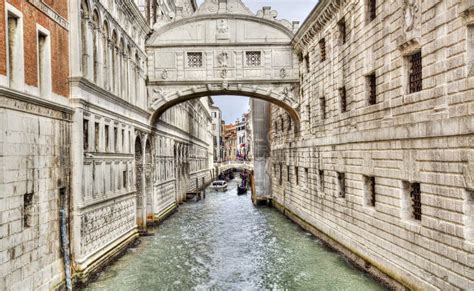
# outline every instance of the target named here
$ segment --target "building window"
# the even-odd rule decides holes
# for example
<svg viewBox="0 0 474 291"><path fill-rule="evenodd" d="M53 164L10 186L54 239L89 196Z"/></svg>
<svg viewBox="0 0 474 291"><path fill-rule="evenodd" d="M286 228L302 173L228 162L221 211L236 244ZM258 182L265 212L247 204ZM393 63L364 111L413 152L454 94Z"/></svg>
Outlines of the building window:
<svg viewBox="0 0 474 291"><path fill-rule="evenodd" d="M261 65L261 52L259 51L248 51L250 52L246 52L246 62L247 66L252 67L256 67Z"/></svg>
<svg viewBox="0 0 474 291"><path fill-rule="evenodd" d="M346 27L346 23L344 18L338 22L338 24L339 40L340 44L345 44L346 42L347 34Z"/></svg>
<svg viewBox="0 0 474 291"><path fill-rule="evenodd" d="M287 166L287 182L290 182L290 166Z"/></svg>
<svg viewBox="0 0 474 291"><path fill-rule="evenodd" d="M471 191L466 189L466 192L467 210L465 214L466 216L466 228L465 226L466 236L465 234L466 239L470 240L470 241L474 240L474 191Z"/></svg>
<svg viewBox="0 0 474 291"><path fill-rule="evenodd" d="M307 54L304 59L305 59L306 74L307 73L311 72L310 71L310 58L309 54Z"/></svg>
<svg viewBox="0 0 474 291"><path fill-rule="evenodd" d="M418 92L422 90L422 58L421 51L419 51L409 56L408 55L409 69L409 93L413 93Z"/></svg>
<svg viewBox="0 0 474 291"><path fill-rule="evenodd" d="M338 188L338 197L341 198L345 198L346 194L345 176L345 173L337 172Z"/></svg>
<svg viewBox="0 0 474 291"><path fill-rule="evenodd" d="M326 59L326 45L325 40L324 38L319 41L320 57L320 62L324 62Z"/></svg>
<svg viewBox="0 0 474 291"><path fill-rule="evenodd" d="M51 91L51 64L50 62L51 58L50 51L50 47L48 35L42 32L38 31L38 37L37 41L38 45L38 84L40 91L40 96L48 96Z"/></svg>
<svg viewBox="0 0 474 291"><path fill-rule="evenodd" d="M279 185L282 185L282 164L280 164L279 167Z"/></svg>
<svg viewBox="0 0 474 291"><path fill-rule="evenodd" d="M105 151L108 151L109 149L109 136L110 134L109 129L109 125L105 125L105 130L104 128L105 134Z"/></svg>
<svg viewBox="0 0 474 291"><path fill-rule="evenodd" d="M321 192L322 190L322 193L325 189L324 172L324 170L320 170L318 171L319 177L319 186Z"/></svg>
<svg viewBox="0 0 474 291"><path fill-rule="evenodd" d="M411 220L420 221L422 212L421 211L421 187L420 183L403 182L403 186L402 209L402 218Z"/></svg>
<svg viewBox="0 0 474 291"><path fill-rule="evenodd" d="M122 152L125 152L125 131L123 128L121 132L122 144L121 142L122 148Z"/></svg>
<svg viewBox="0 0 474 291"><path fill-rule="evenodd" d="M127 189L127 185L128 179L127 172L129 171L125 170L122 173L122 178L123 188L126 189Z"/></svg>
<svg viewBox="0 0 474 291"><path fill-rule="evenodd" d="M287 119L288 117L288 131L291 131L292 127L292 120L290 116L288 115Z"/></svg>
<svg viewBox="0 0 474 291"><path fill-rule="evenodd" d="M364 177L364 187L365 205L375 207L376 201L375 182L375 177L365 176Z"/></svg>
<svg viewBox="0 0 474 291"><path fill-rule="evenodd" d="M299 168L297 167L295 167L295 171L296 183L298 186L299 182Z"/></svg>
<svg viewBox="0 0 474 291"><path fill-rule="evenodd" d="M201 52L189 52L188 54L187 52L188 66L188 67L193 68L199 68L203 67L203 57Z"/></svg>
<svg viewBox="0 0 474 291"><path fill-rule="evenodd" d="M23 49L22 45L23 41L22 30L22 23L21 18L14 14L10 11L7 11L7 26L8 48L7 46L8 61L7 68L9 77L10 87L14 88L18 88L23 85L23 63L24 65L23 56Z"/></svg>
<svg viewBox="0 0 474 291"><path fill-rule="evenodd" d="M84 119L83 122L83 148L86 152L88 150L89 146L89 121L86 119Z"/></svg>
<svg viewBox="0 0 474 291"><path fill-rule="evenodd" d="M347 100L346 89L345 87L341 87L340 89L339 87L340 104L341 112L346 112L347 110Z"/></svg>
<svg viewBox="0 0 474 291"><path fill-rule="evenodd" d="M321 118L322 120L326 119L327 115L326 117L326 101L325 97L321 97L320 100L320 112Z"/></svg>
<svg viewBox="0 0 474 291"><path fill-rule="evenodd" d="M308 183L309 181L309 169L307 168L304 169L305 173L305 182ZM308 187L310 186L308 185L307 185Z"/></svg>
<svg viewBox="0 0 474 291"><path fill-rule="evenodd" d="M118 152L118 129L115 125L114 130L114 151L117 152Z"/></svg>
<svg viewBox="0 0 474 291"><path fill-rule="evenodd" d="M95 136L94 143L94 147L95 151L99 151L100 132L100 124L97 122L95 122L94 129L94 138Z"/></svg>
<svg viewBox="0 0 474 291"><path fill-rule="evenodd" d="M377 5L376 0L367 0L367 16L368 22L370 22L376 18L376 9Z"/></svg>
<svg viewBox="0 0 474 291"><path fill-rule="evenodd" d="M33 193L27 193L23 195L23 225L26 229L27 228L31 227L33 224L33 217L34 211L33 200L34 196Z"/></svg>
<svg viewBox="0 0 474 291"><path fill-rule="evenodd" d="M373 74L368 75L366 78L368 94L368 105L373 105L377 103L376 81L376 76L374 72Z"/></svg>

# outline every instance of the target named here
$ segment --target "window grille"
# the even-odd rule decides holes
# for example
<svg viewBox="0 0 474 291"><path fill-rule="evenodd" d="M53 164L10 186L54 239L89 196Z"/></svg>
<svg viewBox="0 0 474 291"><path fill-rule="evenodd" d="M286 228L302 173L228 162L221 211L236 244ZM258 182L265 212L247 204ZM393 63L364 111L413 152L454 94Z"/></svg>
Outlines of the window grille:
<svg viewBox="0 0 474 291"><path fill-rule="evenodd" d="M33 224L33 214L34 210L33 203L33 193L27 193L23 195L23 226L26 228L31 227Z"/></svg>
<svg viewBox="0 0 474 291"><path fill-rule="evenodd" d="M339 173L338 171L337 176L339 187L339 197L341 198L345 198L346 194L345 179L345 173Z"/></svg>
<svg viewBox="0 0 474 291"><path fill-rule="evenodd" d="M346 88L344 87L340 87L342 88L339 88L340 101L341 107L341 112L346 112L347 110L347 103Z"/></svg>
<svg viewBox="0 0 474 291"><path fill-rule="evenodd" d="M369 96L368 101L369 105L373 105L377 103L376 81L376 75L374 74L372 74L367 77L368 84Z"/></svg>
<svg viewBox="0 0 474 291"><path fill-rule="evenodd" d="M188 66L188 67L193 68L199 68L203 66L202 53L200 52L189 52L188 54L187 52Z"/></svg>
<svg viewBox="0 0 474 291"><path fill-rule="evenodd" d="M319 170L319 176L320 190L323 191L324 191L325 184L324 179L324 172L323 170Z"/></svg>
<svg viewBox="0 0 474 291"><path fill-rule="evenodd" d="M368 20L371 21L375 19L376 17L376 9L377 3L376 5L376 0L368 0Z"/></svg>
<svg viewBox="0 0 474 291"><path fill-rule="evenodd" d="M247 66L252 67L256 67L261 65L261 52L257 51L249 51L251 52L246 52L246 62Z"/></svg>
<svg viewBox="0 0 474 291"><path fill-rule="evenodd" d="M422 215L421 208L421 190L420 183L413 183L411 189L410 195L412 199L413 218L416 220L421 220L421 213Z"/></svg>
<svg viewBox="0 0 474 291"><path fill-rule="evenodd" d="M422 90L422 58L421 51L418 52L410 56L409 57L410 68L409 73L409 85L410 93L418 92Z"/></svg>
<svg viewBox="0 0 474 291"><path fill-rule="evenodd" d="M375 207L376 201L375 182L375 177L365 177L366 185L366 205L368 205L374 207Z"/></svg>
<svg viewBox="0 0 474 291"><path fill-rule="evenodd" d="M320 107L321 115L321 119L326 119L326 102L325 97L321 97L320 100Z"/></svg>
<svg viewBox="0 0 474 291"><path fill-rule="evenodd" d="M324 38L319 41L320 53L320 61L323 62L326 60L326 45L325 40Z"/></svg>

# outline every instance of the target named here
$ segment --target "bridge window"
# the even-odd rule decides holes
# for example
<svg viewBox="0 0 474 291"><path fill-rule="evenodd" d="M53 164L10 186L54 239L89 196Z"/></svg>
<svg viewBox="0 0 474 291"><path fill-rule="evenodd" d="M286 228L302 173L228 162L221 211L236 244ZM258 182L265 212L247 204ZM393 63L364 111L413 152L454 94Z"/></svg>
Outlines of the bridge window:
<svg viewBox="0 0 474 291"><path fill-rule="evenodd" d="M326 43L324 38L319 41L320 55L320 62L324 62L326 59Z"/></svg>
<svg viewBox="0 0 474 291"><path fill-rule="evenodd" d="M198 68L203 67L203 62L202 53L200 52L189 52L188 54L187 52L188 67L193 68Z"/></svg>
<svg viewBox="0 0 474 291"><path fill-rule="evenodd" d="M247 66L252 67L262 66L261 65L261 52L259 51L248 51L250 52L246 52L246 62Z"/></svg>
<svg viewBox="0 0 474 291"><path fill-rule="evenodd" d="M366 78L368 94L368 105L373 105L377 103L376 81L376 76L374 72L373 74L368 75Z"/></svg>
<svg viewBox="0 0 474 291"><path fill-rule="evenodd" d="M346 88L344 86L340 88L339 87L340 104L341 108L341 112L346 112L347 110L347 101Z"/></svg>
<svg viewBox="0 0 474 291"><path fill-rule="evenodd" d="M408 55L409 69L409 93L413 93L418 92L422 90L422 58L421 51L419 51L409 56Z"/></svg>
<svg viewBox="0 0 474 291"><path fill-rule="evenodd" d="M338 188L338 197L341 198L345 198L346 194L345 175L345 173L337 172Z"/></svg>

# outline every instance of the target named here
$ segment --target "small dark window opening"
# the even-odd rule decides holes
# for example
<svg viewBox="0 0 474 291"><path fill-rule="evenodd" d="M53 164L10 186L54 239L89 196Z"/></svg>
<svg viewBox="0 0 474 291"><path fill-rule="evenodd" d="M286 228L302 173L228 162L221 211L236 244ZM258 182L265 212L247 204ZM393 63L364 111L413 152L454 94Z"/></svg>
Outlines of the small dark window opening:
<svg viewBox="0 0 474 291"><path fill-rule="evenodd" d="M23 197L23 225L26 229L27 228L31 227L33 224L33 217L34 211L33 200L34 196L33 193L25 193Z"/></svg>
<svg viewBox="0 0 474 291"><path fill-rule="evenodd" d="M288 131L291 131L292 127L292 121L290 116L288 114Z"/></svg>
<svg viewBox="0 0 474 291"><path fill-rule="evenodd" d="M367 76L368 88L369 92L368 97L368 103L369 105L373 105L377 103L376 81L376 75L374 74L370 74L372 75Z"/></svg>
<svg viewBox="0 0 474 291"><path fill-rule="evenodd" d="M421 51L419 51L408 57L409 59L409 92L412 93L418 92L422 90L422 58Z"/></svg>
<svg viewBox="0 0 474 291"><path fill-rule="evenodd" d="M370 206L375 207L376 203L375 181L375 177L371 177L367 176L365 177L366 197L366 205Z"/></svg>
<svg viewBox="0 0 474 291"><path fill-rule="evenodd" d="M281 130L283 133L284 129L284 121L282 117L280 117L281 126Z"/></svg>
<svg viewBox="0 0 474 291"><path fill-rule="evenodd" d="M118 150L118 128L116 127L114 127L114 151L117 152Z"/></svg>
<svg viewBox="0 0 474 291"><path fill-rule="evenodd" d="M411 190L410 195L412 199L413 218L416 220L421 220L421 213L422 215L421 208L421 190L420 183L413 183L411 187Z"/></svg>
<svg viewBox="0 0 474 291"><path fill-rule="evenodd" d="M299 182L299 168L297 167L295 167L295 171L296 183L298 186Z"/></svg>
<svg viewBox="0 0 474 291"><path fill-rule="evenodd" d="M345 87L341 87L340 89L339 87L340 102L341 108L341 112L346 112L347 110L347 100L346 89Z"/></svg>
<svg viewBox="0 0 474 291"><path fill-rule="evenodd" d="M307 73L311 72L310 71L310 59L309 54L307 54L304 59L305 59L306 74Z"/></svg>
<svg viewBox="0 0 474 291"><path fill-rule="evenodd" d="M275 133L276 133L278 129L278 125L276 121L274 123L274 129Z"/></svg>
<svg viewBox="0 0 474 291"><path fill-rule="evenodd" d="M279 185L282 185L282 164L280 164L279 167Z"/></svg>
<svg viewBox="0 0 474 291"><path fill-rule="evenodd" d="M345 176L345 173L343 173L337 172L337 176L339 188L339 192L338 194L340 198L345 198L346 194Z"/></svg>
<svg viewBox="0 0 474 291"><path fill-rule="evenodd" d="M122 144L122 150L124 153L125 149L125 131L123 128L121 132Z"/></svg>
<svg viewBox="0 0 474 291"><path fill-rule="evenodd" d="M290 182L290 166L287 166L287 182Z"/></svg>
<svg viewBox="0 0 474 291"><path fill-rule="evenodd" d="M307 184L309 181L309 172L308 168L305 168L305 180Z"/></svg>
<svg viewBox="0 0 474 291"><path fill-rule="evenodd" d="M369 22L375 19L376 17L376 9L377 5L376 0L368 0L368 18Z"/></svg>
<svg viewBox="0 0 474 291"><path fill-rule="evenodd" d="M109 149L109 125L105 125L105 148L107 152Z"/></svg>
<svg viewBox="0 0 474 291"><path fill-rule="evenodd" d="M325 40L324 38L319 41L320 55L320 62L324 62L326 59L326 45Z"/></svg>
<svg viewBox="0 0 474 291"><path fill-rule="evenodd" d="M100 133L100 126L98 122L95 122L94 130L95 130L94 134L95 138L94 142L95 144L95 151L98 151L99 149L99 143L100 139L99 141Z"/></svg>
<svg viewBox="0 0 474 291"><path fill-rule="evenodd" d="M346 27L346 23L343 17L338 23L338 27L340 42L341 44L345 44L346 43L347 35Z"/></svg>
<svg viewBox="0 0 474 291"><path fill-rule="evenodd" d="M320 107L321 115L321 119L325 120L327 116L326 115L326 101L325 97L321 97L320 100Z"/></svg>
<svg viewBox="0 0 474 291"><path fill-rule="evenodd" d="M127 183L128 179L127 174L127 170L124 170L122 174L122 177L123 181L122 179L123 184L123 188L125 188L126 190L127 186Z"/></svg>
<svg viewBox="0 0 474 291"><path fill-rule="evenodd" d="M86 119L84 119L83 122L83 148L84 150L88 150L89 146L89 121Z"/></svg>
<svg viewBox="0 0 474 291"><path fill-rule="evenodd" d="M319 178L320 190L323 191L325 190L324 172L324 170L320 170L318 171L319 173Z"/></svg>

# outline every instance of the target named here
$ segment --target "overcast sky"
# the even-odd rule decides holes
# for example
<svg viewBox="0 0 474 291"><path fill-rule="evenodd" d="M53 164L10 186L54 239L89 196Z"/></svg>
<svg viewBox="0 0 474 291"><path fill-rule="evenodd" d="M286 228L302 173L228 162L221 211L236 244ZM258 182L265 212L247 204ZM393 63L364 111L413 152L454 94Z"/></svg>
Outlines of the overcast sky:
<svg viewBox="0 0 474 291"><path fill-rule="evenodd" d="M314 7L318 1L316 0L243 0L244 3L255 13L264 6L271 6L273 10L278 11L278 19L285 19L290 21L298 21L303 22ZM243 113L247 111L249 102L248 98L244 97L230 96L214 96L213 99L216 105L220 107L222 111L224 120L227 124L236 121L236 119L241 117ZM198 5L202 4L205 0L197 0Z"/></svg>

